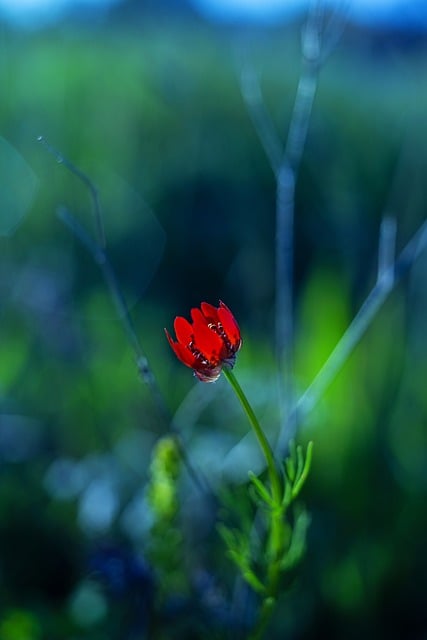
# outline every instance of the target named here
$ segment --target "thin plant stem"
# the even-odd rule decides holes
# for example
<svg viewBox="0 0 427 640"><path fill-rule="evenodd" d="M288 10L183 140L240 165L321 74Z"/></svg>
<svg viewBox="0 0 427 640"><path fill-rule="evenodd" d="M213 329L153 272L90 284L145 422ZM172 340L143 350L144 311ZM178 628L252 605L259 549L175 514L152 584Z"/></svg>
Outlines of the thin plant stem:
<svg viewBox="0 0 427 640"><path fill-rule="evenodd" d="M375 285L363 303L360 309L312 382L296 403L292 411L298 415L299 421L308 415L316 405L345 363L354 349L361 339L381 307L397 283L410 269L420 254L427 249L427 221L424 221L398 256L397 260L382 270ZM282 454L286 451L289 440L294 434L283 428L279 440L278 449Z"/></svg>
<svg viewBox="0 0 427 640"><path fill-rule="evenodd" d="M39 136L37 140L41 143L46 150L55 157L58 163L64 165L68 170L79 178L89 190L93 202L96 231L94 238L85 228L65 207L61 207L57 210L57 214L62 223L67 227L86 249L101 270L107 287L116 307L117 314L134 353L138 372L140 377L150 390L159 413L167 425L176 443L184 464L191 478L200 491L206 495L211 493L210 489L206 480L199 471L194 468L185 449L180 432L172 416L165 399L158 386L156 378L138 336L116 274L110 262L107 254L102 211L97 190L90 178L80 169L71 162L61 153L49 144L43 136Z"/></svg>
<svg viewBox="0 0 427 640"><path fill-rule="evenodd" d="M394 270L389 268L395 262L395 252L397 225L395 217L385 215L381 223L378 256L378 272L377 281L380 281L385 278L391 278L391 285L393 284Z"/></svg>
<svg viewBox="0 0 427 640"><path fill-rule="evenodd" d="M270 165L275 175L277 175L283 155L283 146L279 135L267 111L257 76L253 69L246 64L240 75L240 86L243 98L247 106L254 128L257 133Z"/></svg>
<svg viewBox="0 0 427 640"><path fill-rule="evenodd" d="M265 583L265 592L260 611L258 622L250 636L250 640L258 640L262 638L271 616L277 596L281 571L281 562L286 540L283 517L284 517L284 508L282 504L282 487L272 449L256 416L253 409L231 369L224 367L223 372L240 402L254 431L264 455L268 469L271 487L271 493L274 505L269 511L270 521L268 532L267 551L268 565Z"/></svg>
<svg viewBox="0 0 427 640"><path fill-rule="evenodd" d="M284 153L276 174L276 314L275 322L276 344L279 379L279 389L284 389L280 395L281 403L282 422L287 423L295 417L291 412L294 401L293 366L294 333L293 306L295 193L302 158L306 143L311 115L318 82L318 75L320 63L322 18L319 0L312 0L302 38L302 47L303 69L299 80Z"/></svg>
<svg viewBox="0 0 427 640"><path fill-rule="evenodd" d="M288 432L290 438L296 432L298 415L294 410L296 400L295 396L293 364L294 324L293 296L295 192L302 158L305 148L318 81L320 69L338 44L346 23L346 0L342 0L333 12L326 13L323 0L311 0L306 22L302 34L302 69L298 83L286 142L284 146L267 110L256 74L246 65L240 76L240 84L243 98L254 126L276 179L276 224L275 247L276 262L275 287L276 294L275 315L275 339L278 368L278 378L281 421L281 432Z"/></svg>
<svg viewBox="0 0 427 640"><path fill-rule="evenodd" d="M98 190L92 181L89 176L71 162L60 152L51 145L43 136L38 136L37 141L41 143L47 151L55 157L58 164L62 164L72 173L81 180L89 191L93 204L97 243L101 247L105 249L106 243L104 226Z"/></svg>
<svg viewBox="0 0 427 640"><path fill-rule="evenodd" d="M170 415L163 397L161 393L140 342L117 278L104 248L91 238L84 228L72 214L64 207L60 207L57 212L59 218L85 247L101 270L111 296L116 307L117 313L133 351L135 355L138 371L145 384L149 387L158 408L165 420L169 421Z"/></svg>
<svg viewBox="0 0 427 640"><path fill-rule="evenodd" d="M224 367L223 372L227 380L233 389L243 408L254 431L261 448L266 461L271 484L272 496L279 505L281 492L281 484L272 449L258 420L250 403L231 369Z"/></svg>
<svg viewBox="0 0 427 640"><path fill-rule="evenodd" d="M106 251L88 234L86 230L65 207L60 207L57 212L58 217L69 229L87 250L101 270L108 289L116 307L117 314L134 353L138 372L142 380L149 388L157 408L165 423L169 425L169 430L174 438L184 464L191 478L202 493L207 493L208 489L207 482L193 466L183 444L180 432L169 410L164 397L160 390L153 372L140 342L115 272L108 258Z"/></svg>

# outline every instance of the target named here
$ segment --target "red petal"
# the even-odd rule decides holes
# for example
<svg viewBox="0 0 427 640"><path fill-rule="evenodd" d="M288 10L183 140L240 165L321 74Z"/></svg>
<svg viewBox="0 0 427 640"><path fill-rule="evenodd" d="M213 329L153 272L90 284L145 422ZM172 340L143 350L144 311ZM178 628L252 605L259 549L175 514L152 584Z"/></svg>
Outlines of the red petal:
<svg viewBox="0 0 427 640"><path fill-rule="evenodd" d="M165 332L169 343L175 354L180 361L188 367L193 368L196 366L197 360L195 356L183 345L179 343L174 341L167 330L165 328Z"/></svg>
<svg viewBox="0 0 427 640"><path fill-rule="evenodd" d="M218 316L226 335L234 349L239 350L241 343L241 335L239 327L232 313L224 303L220 301L220 306L218 310Z"/></svg>
<svg viewBox="0 0 427 640"><path fill-rule="evenodd" d="M218 323L219 317L218 319L218 315L217 308L210 304L205 302L201 302L201 310L208 323L211 322Z"/></svg>
<svg viewBox="0 0 427 640"><path fill-rule="evenodd" d="M188 348L178 343L177 342L174 348L175 353L180 360L187 366L191 368L194 368L198 366L197 359L191 352Z"/></svg>
<svg viewBox="0 0 427 640"><path fill-rule="evenodd" d="M197 310L199 314L194 314L194 323L193 327L194 335L194 346L212 366L216 366L225 356L225 344L223 340L220 336L207 326L206 321L201 312Z"/></svg>
<svg viewBox="0 0 427 640"><path fill-rule="evenodd" d="M192 341L193 337L193 327L185 318L181 317L176 317L174 322L174 326L175 332L178 342L182 344L187 346Z"/></svg>
<svg viewBox="0 0 427 640"><path fill-rule="evenodd" d="M193 326L196 324L203 324L207 327L207 320L201 311L201 310L197 308L193 308L192 310L191 308L191 315L193 322Z"/></svg>

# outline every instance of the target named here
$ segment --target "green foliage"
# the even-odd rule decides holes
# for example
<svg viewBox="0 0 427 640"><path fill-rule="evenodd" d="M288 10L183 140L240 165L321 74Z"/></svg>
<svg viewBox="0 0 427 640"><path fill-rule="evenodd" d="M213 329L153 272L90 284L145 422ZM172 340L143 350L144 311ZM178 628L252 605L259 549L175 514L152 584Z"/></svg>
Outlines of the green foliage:
<svg viewBox="0 0 427 640"><path fill-rule="evenodd" d="M176 441L170 437L166 437L159 440L153 452L152 461L150 467L150 478L147 487L147 499L152 511L155 521L162 521L169 522L173 520L177 513L178 508L177 491L177 485L182 463Z"/></svg>
<svg viewBox="0 0 427 640"><path fill-rule="evenodd" d="M278 503L272 495L271 488L253 473L249 471L250 488L249 495L263 517L264 525L263 540L260 540L256 532L259 525L255 524L256 517L242 529L230 528L223 523L218 526L218 530L226 546L228 555L239 569L242 576L254 590L263 597L263 608L271 609L271 599L276 597L276 584L271 582L277 580L274 567L276 563L280 573L284 573L294 568L303 557L305 550L306 535L310 521L307 511L298 503L293 504L297 499L309 474L312 459L313 443L309 441L305 454L302 447L291 441L288 455L283 464L284 472L284 486ZM289 511L292 504L293 512L291 519ZM279 531L279 539L274 539Z"/></svg>
<svg viewBox="0 0 427 640"><path fill-rule="evenodd" d="M285 460L284 465L284 469L286 480L283 501L284 506L288 507L298 496L308 476L311 466L313 450L313 441L308 443L305 456L301 445L296 446L294 441L291 441L289 446L290 450L289 456Z"/></svg>
<svg viewBox="0 0 427 640"><path fill-rule="evenodd" d="M178 486L182 463L177 443L173 437L164 437L159 440L153 450L148 482L145 491L148 506L151 512L151 522L146 541L146 550L147 556L155 569L159 585L160 597L164 598L173 594L184 594L188 588L186 576L182 566L184 555L184 542L179 513L179 505Z"/></svg>
<svg viewBox="0 0 427 640"><path fill-rule="evenodd" d="M0 624L0 640L38 640L43 637L40 625L36 617L30 612L23 610L10 610L7 615Z"/></svg>

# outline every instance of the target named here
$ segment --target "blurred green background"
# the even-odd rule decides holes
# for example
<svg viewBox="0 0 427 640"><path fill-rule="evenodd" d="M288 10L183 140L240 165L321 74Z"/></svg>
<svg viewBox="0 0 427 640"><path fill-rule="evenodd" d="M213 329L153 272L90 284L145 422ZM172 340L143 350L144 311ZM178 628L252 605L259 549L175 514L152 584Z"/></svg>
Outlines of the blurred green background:
<svg viewBox="0 0 427 640"><path fill-rule="evenodd" d="M145 491L153 445L170 428L137 373L133 353L98 265L55 213L63 205L93 234L91 195L80 180L36 141L40 135L89 176L99 190L109 254L143 348L169 407L176 415L193 466L202 469L214 488L245 481L248 468L260 469L254 442L234 397L223 383L200 385L173 357L162 330L202 301L224 300L237 317L245 340L235 370L273 440L278 434L277 385L274 349L275 181L242 99L238 79L245 63L259 75L266 106L285 141L300 71L300 23L267 29L216 27L188 17L137 14L117 21L66 23L40 31L17 32L3 25L0 36L0 186L2 195L0 273L0 640L229 637L220 624L205 629L192 610L200 572L215 581L214 598L230 601L233 566L218 558L222 547L212 531L213 510L184 472L178 487L185 552L182 569L190 604L170 610L147 631L151 578L140 557L146 557L150 515ZM281 601L270 632L273 638L427 638L426 487L427 255L421 255L407 278L397 286L321 402L300 426L299 441L315 440L314 465L303 497L312 517L307 556ZM295 385L300 393L310 383L375 282L380 221L385 213L397 217L397 250L401 249L422 222L426 213L427 61L425 40L348 27L321 73L296 193L295 266Z"/></svg>

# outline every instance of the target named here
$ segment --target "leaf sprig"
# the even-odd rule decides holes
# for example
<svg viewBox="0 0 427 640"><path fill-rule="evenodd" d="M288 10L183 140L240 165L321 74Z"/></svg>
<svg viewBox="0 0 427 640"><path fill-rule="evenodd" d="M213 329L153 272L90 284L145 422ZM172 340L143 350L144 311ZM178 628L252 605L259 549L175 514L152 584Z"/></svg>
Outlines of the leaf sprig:
<svg viewBox="0 0 427 640"><path fill-rule="evenodd" d="M250 471L249 475L250 489L249 494L257 507L260 507L264 518L265 532L262 542L258 545L253 545L254 527L242 530L228 528L224 523L218 524L218 530L225 543L228 555L238 568L242 576L255 592L262 596L265 603L275 597L275 589L281 575L293 569L301 560L305 552L307 531L310 523L310 517L305 509L297 500L308 477L312 461L313 443L310 440L304 452L303 446L290 442L289 453L282 465L282 484L280 496L276 498L270 486L266 485L262 479ZM289 508L296 502L291 513Z"/></svg>

